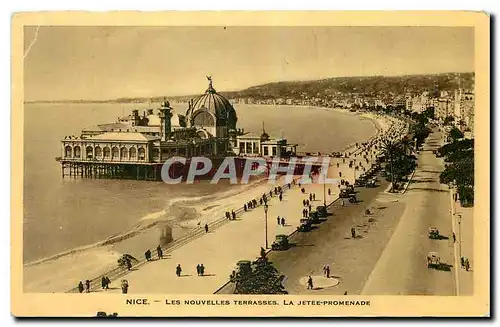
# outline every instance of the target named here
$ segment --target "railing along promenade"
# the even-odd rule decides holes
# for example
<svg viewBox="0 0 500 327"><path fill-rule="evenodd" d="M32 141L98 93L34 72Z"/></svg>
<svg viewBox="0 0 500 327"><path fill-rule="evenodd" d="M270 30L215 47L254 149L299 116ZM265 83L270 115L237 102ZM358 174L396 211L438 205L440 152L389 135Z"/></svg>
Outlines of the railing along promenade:
<svg viewBox="0 0 500 327"><path fill-rule="evenodd" d="M177 249L206 234L203 226L200 227L193 230L162 247L163 255L167 255ZM107 277L112 281L116 280L124 276L133 271L134 270L128 270L128 268L117 263L117 267L89 280L91 283L90 291L95 291L101 287L101 281L103 277ZM224 217L218 219L207 224L209 230L215 230L231 221L224 216ZM296 177L290 185L288 189L288 183L281 185L283 193L297 185L296 181L302 177ZM133 265L132 269L138 269L148 262L145 258L141 258ZM237 216L245 212L243 207L234 210L235 215ZM76 286L65 293L78 293L78 286ZM247 209L248 212L262 206L256 198L258 204L252 209ZM273 198L277 198L278 194L272 197L268 197L268 201ZM270 191L274 193L274 188Z"/></svg>

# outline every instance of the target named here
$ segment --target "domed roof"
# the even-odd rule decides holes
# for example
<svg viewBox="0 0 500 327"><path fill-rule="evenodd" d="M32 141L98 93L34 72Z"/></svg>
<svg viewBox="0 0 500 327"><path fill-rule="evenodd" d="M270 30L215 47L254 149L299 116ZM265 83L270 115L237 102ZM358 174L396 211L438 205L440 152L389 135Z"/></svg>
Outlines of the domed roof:
<svg viewBox="0 0 500 327"><path fill-rule="evenodd" d="M204 94L193 100L192 104L185 115L191 117L199 111L206 111L214 115L217 121L223 124L227 124L230 128L234 129L236 125L237 116L234 108L228 100L217 92L213 87L211 77L207 77L209 81L209 85L207 89Z"/></svg>
<svg viewBox="0 0 500 327"><path fill-rule="evenodd" d="M209 87L205 93L193 101L192 110L193 113L200 109L204 109L213 114L218 118L222 118L223 119L227 118L228 113L234 109L227 99L221 95L217 93L210 83Z"/></svg>

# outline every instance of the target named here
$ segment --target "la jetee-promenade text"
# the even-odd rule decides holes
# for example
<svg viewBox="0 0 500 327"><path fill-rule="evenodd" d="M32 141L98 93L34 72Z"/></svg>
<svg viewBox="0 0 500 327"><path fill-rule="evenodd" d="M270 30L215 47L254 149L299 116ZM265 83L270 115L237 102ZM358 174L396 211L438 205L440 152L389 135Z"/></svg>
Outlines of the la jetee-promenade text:
<svg viewBox="0 0 500 327"><path fill-rule="evenodd" d="M311 305L318 306L316 305L329 306L369 306L371 301L359 300L301 300L297 301L285 300L280 301L272 300L181 300L167 300L165 300L165 305L172 305L176 306L185 305L195 305L218 306L224 305L225 306L233 305L240 306L273 306L282 305L286 306L305 305Z"/></svg>

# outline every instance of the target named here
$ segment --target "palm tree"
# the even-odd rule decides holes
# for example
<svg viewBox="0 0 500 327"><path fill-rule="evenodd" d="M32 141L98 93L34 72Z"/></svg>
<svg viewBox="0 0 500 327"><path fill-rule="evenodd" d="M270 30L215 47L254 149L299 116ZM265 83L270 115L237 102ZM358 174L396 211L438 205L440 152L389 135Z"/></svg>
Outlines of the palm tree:
<svg viewBox="0 0 500 327"><path fill-rule="evenodd" d="M394 141L388 139L384 139L382 143L382 151L385 157L388 158L390 167L391 179L391 192L393 191L394 187L394 173L393 164L394 160L396 157L397 153L401 150L400 148L400 144Z"/></svg>
<svg viewBox="0 0 500 327"><path fill-rule="evenodd" d="M408 155L408 149L410 148L411 142L408 136L405 136L401 141L401 145L403 146L404 150L404 154L407 155Z"/></svg>

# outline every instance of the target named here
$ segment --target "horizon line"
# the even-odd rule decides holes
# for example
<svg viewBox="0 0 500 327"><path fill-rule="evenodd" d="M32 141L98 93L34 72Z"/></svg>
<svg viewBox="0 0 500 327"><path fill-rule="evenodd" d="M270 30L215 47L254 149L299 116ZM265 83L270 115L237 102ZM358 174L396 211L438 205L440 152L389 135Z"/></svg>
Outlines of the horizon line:
<svg viewBox="0 0 500 327"><path fill-rule="evenodd" d="M411 74L413 73L398 75L354 75L330 77L315 79L289 80L283 80L263 83L255 85L249 86L243 89L219 91L216 93L224 93L241 92L249 89L255 87L279 83L298 82L308 82L321 81L340 78L344 78L363 77L367 78L380 77L393 77L416 76L438 75L455 74L474 74L476 71L456 71L452 72L432 73L423 73L419 74L417 73ZM23 103L32 103L55 102L110 102L128 99L148 99L162 97L178 98L198 96L204 93L197 93L195 94L172 95L164 96L166 95L145 96L129 97L123 96L123 97L104 99L63 99L41 100L23 100Z"/></svg>

